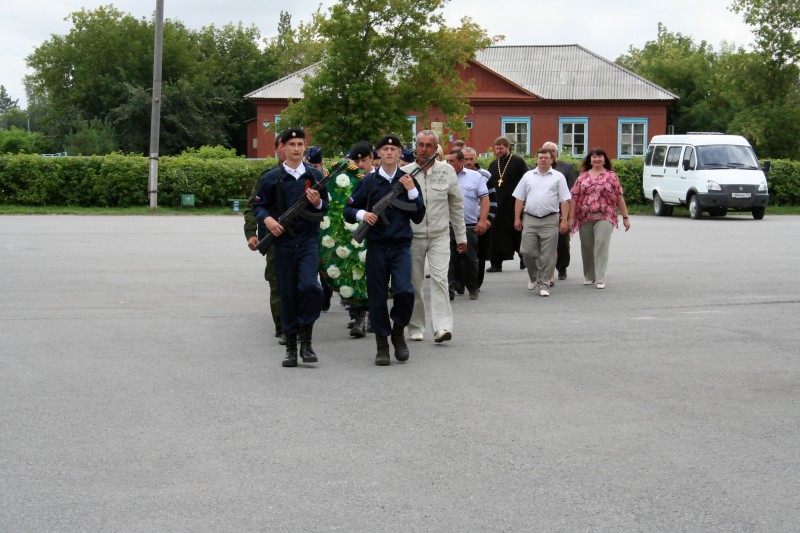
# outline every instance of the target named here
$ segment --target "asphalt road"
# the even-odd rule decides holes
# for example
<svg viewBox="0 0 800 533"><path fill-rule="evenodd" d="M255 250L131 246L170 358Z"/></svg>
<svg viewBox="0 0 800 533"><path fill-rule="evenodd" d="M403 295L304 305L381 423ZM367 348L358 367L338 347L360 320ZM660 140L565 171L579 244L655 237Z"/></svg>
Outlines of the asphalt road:
<svg viewBox="0 0 800 533"><path fill-rule="evenodd" d="M744 215L713 219L633 217L631 232L613 232L606 291L583 286L578 238L573 239L569 280L559 282L548 299L526 290L526 277L511 260L501 274L489 274L478 302L459 295L453 303L456 325L451 343L412 342L409 363L375 367L373 337L354 341L348 336L346 311L337 305L317 322L314 345L322 360L314 367L281 368L282 350L273 337L261 256L246 249L239 217L0 216L0 531L800 531L800 245L800 217L768 216L761 222Z"/></svg>

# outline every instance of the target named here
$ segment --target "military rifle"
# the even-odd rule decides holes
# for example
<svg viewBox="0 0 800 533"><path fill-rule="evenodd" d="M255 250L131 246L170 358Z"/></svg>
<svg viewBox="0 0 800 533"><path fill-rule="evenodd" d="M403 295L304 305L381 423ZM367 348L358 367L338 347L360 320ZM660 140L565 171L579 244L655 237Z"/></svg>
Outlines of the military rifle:
<svg viewBox="0 0 800 533"><path fill-rule="evenodd" d="M315 217L316 213L311 213L305 212L305 208L310 204L307 197L304 193L296 202L282 213L278 218L277 222L286 229L289 229L287 225L291 223L294 219L300 216ZM356 166L346 161L342 161L333 167L328 175L314 184L312 188L321 193L326 190L326 185L333 179L346 170L357 170ZM265 255L276 237L267 229L266 236L256 244L256 249L263 255Z"/></svg>
<svg viewBox="0 0 800 533"><path fill-rule="evenodd" d="M390 206L394 206L402 210L414 210L416 206L408 207L406 202L400 202L396 199L406 190L404 186L398 178L392 185L391 190L375 203L369 211L378 216L384 223L389 224L385 212ZM362 243L372 226L367 223L362 221L358 228L352 232L352 236L357 243ZM413 178L434 162L439 153L434 153L430 158L411 172L409 176Z"/></svg>

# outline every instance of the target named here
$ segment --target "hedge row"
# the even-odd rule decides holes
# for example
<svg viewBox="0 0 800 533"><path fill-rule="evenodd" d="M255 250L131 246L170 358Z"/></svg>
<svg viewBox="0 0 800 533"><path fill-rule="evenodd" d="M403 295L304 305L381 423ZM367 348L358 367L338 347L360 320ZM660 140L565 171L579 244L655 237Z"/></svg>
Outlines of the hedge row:
<svg viewBox="0 0 800 533"><path fill-rule="evenodd" d="M0 155L0 204L43 206L122 207L149 205L148 184L149 161L147 157L113 154L105 156L45 157L37 155ZM275 159L249 160L241 158L209 159L187 156L161 157L159 167L158 191L159 205L179 207L181 194L195 194L195 206L225 206L230 198L247 198L259 174L265 169L275 164Z"/></svg>
<svg viewBox="0 0 800 533"><path fill-rule="evenodd" d="M148 161L147 157L113 154L106 156L71 157L52 158L35 155L0 155L0 204L43 206L123 207L148 205ZM254 182L263 170L275 164L275 159L249 160L241 158L207 159L189 156L161 157L159 168L159 205L179 207L181 194L195 194L195 206L225 206L230 198L245 198L249 196ZM768 177L771 205L800 205L800 161L777 160L773 162ZM614 167L621 180L627 204L646 204L641 183L643 159L614 160ZM481 164L485 169L491 160L481 160ZM527 158L528 165L535 165L535 160ZM580 160L571 160L578 168Z"/></svg>

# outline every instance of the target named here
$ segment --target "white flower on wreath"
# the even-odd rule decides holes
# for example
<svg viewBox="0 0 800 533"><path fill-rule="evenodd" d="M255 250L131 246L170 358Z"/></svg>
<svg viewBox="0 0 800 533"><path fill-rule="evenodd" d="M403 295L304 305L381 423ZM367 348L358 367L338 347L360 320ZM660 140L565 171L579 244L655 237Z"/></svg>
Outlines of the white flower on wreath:
<svg viewBox="0 0 800 533"><path fill-rule="evenodd" d="M336 250L336 255L343 259L347 258L350 254L351 253L350 249L344 246L339 246Z"/></svg>
<svg viewBox="0 0 800 533"><path fill-rule="evenodd" d="M358 280L362 279L364 275L364 271L353 267L352 272L352 276L353 280Z"/></svg>
<svg viewBox="0 0 800 533"><path fill-rule="evenodd" d="M331 220L329 216L324 216L320 224L320 230L324 230L329 228L331 224Z"/></svg>
<svg viewBox="0 0 800 533"><path fill-rule="evenodd" d="M352 287L346 285L342 285L339 290L340 296L344 298L349 298L353 296L354 290Z"/></svg>
<svg viewBox="0 0 800 533"><path fill-rule="evenodd" d="M332 265L327 268L327 272L328 276L332 279L336 279L340 277L341 273L339 268L334 265Z"/></svg>
<svg viewBox="0 0 800 533"><path fill-rule="evenodd" d="M348 176L344 174L340 174L336 179L336 184L340 187L344 188L349 186L350 184L350 180Z"/></svg>
<svg viewBox="0 0 800 533"><path fill-rule="evenodd" d="M360 261L361 262L365 264L367 251L365 250L363 250L358 253L358 257Z"/></svg>
<svg viewBox="0 0 800 533"><path fill-rule="evenodd" d="M359 249L363 247L364 245L364 243L358 243L355 239L351 239L351 244L354 248Z"/></svg>
<svg viewBox="0 0 800 533"><path fill-rule="evenodd" d="M344 227L346 230L351 232L356 230L359 226L358 222L353 224L346 222L344 222Z"/></svg>
<svg viewBox="0 0 800 533"><path fill-rule="evenodd" d="M332 248L335 246L336 242L331 236L327 235L324 235L321 241L322 246L326 247L327 248Z"/></svg>

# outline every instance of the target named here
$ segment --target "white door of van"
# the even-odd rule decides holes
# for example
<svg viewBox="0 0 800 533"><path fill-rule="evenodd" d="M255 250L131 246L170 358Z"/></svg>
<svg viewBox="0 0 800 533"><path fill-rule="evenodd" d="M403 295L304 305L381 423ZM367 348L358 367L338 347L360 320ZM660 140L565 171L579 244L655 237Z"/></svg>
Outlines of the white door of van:
<svg viewBox="0 0 800 533"><path fill-rule="evenodd" d="M690 146L686 146L682 156L680 172L683 181L682 186L684 197L689 188L694 186L697 190L701 190L701 186L697 183L696 168L696 164L697 162L694 147Z"/></svg>
<svg viewBox="0 0 800 533"><path fill-rule="evenodd" d="M683 146L670 146L667 150L664 167L664 189L665 191L664 200L670 203L679 203L681 199L685 199L685 194L680 194L684 188L680 178L682 178L680 165Z"/></svg>

